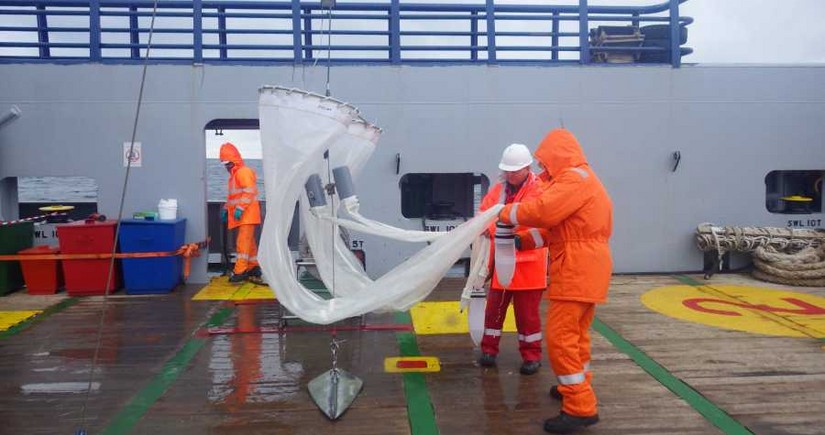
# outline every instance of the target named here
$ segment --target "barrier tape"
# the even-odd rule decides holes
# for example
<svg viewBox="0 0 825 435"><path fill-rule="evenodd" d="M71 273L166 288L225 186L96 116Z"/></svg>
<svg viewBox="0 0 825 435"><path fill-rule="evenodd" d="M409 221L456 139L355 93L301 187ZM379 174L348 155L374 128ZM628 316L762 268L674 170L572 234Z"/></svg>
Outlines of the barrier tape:
<svg viewBox="0 0 825 435"><path fill-rule="evenodd" d="M201 242L185 244L175 251L147 252L121 253L97 253L75 254L62 254L0 255L0 261L20 261L53 260L85 260L106 259L117 258L115 259L134 258L149 258L168 257L181 255L184 259L184 277L187 278L190 272L190 264L191 258L200 256L200 249L208 247L210 238Z"/></svg>

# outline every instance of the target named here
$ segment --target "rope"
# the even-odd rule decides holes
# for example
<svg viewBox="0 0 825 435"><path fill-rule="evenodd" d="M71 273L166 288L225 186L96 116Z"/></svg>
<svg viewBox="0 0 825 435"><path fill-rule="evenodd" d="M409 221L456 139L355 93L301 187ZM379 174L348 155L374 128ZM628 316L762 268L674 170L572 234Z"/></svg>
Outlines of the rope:
<svg viewBox="0 0 825 435"><path fill-rule="evenodd" d="M103 298L103 305L98 325L96 344L89 375L88 384L82 405L81 422L78 434L86 434L85 426L87 409L99 355L102 337L103 324L108 306L108 297L114 271L117 243L113 243L109 268ZM158 6L158 0L154 0L147 42L146 55L144 59L138 96L130 143L129 156L133 155L137 128L141 109L148 66L152 44L154 29ZM115 228L114 241L118 240L120 229L120 221L122 217L126 193L132 162L131 157L127 161L127 166L122 189L117 217L118 222Z"/></svg>
<svg viewBox="0 0 825 435"><path fill-rule="evenodd" d="M716 250L722 252L734 251L741 252L752 252L759 247L770 247L780 251L798 251L807 247L816 247L822 245L825 238L825 231L818 229L802 229L767 227L750 227L716 226L712 224L706 223L698 226L695 235L697 247L704 252Z"/></svg>
<svg viewBox="0 0 825 435"><path fill-rule="evenodd" d="M697 227L696 240L698 248L703 251L717 251L720 259L725 252L732 251L751 253L754 266L753 275L760 280L794 286L825 286L825 231L818 229L797 229L791 228L715 226L711 224L702 224Z"/></svg>

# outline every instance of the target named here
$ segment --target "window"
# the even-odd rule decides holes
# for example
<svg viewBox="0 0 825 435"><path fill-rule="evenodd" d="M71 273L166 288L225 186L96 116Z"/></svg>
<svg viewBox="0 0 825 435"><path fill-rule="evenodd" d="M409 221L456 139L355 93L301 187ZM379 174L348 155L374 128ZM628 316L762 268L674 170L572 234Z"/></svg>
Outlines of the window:
<svg viewBox="0 0 825 435"><path fill-rule="evenodd" d="M766 207L769 212L783 214L810 214L822 212L822 195L824 170L778 170L769 172L765 179L766 189Z"/></svg>
<svg viewBox="0 0 825 435"><path fill-rule="evenodd" d="M402 215L406 218L420 218L441 219L464 218L472 217L479 205L481 198L489 186L489 180L483 174L465 173L410 173L403 176L400 181Z"/></svg>

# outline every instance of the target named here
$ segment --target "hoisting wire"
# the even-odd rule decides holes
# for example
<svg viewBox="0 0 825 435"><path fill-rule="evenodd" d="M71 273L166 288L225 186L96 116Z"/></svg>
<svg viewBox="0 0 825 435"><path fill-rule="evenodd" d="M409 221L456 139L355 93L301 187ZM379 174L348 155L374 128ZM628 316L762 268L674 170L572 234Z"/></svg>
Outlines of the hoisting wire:
<svg viewBox="0 0 825 435"><path fill-rule="evenodd" d="M120 223L123 212L126 192L131 168L137 129L140 113L149 61L154 28L158 7L158 0L154 0L147 42L146 51L143 64L142 73L132 130L126 170L123 184L115 228L114 240L112 248L112 257L110 261L100 318L99 318L95 350L93 355L86 393L82 405L80 428L76 431L76 435L83 435L87 433L85 428L87 407L92 387L101 344L103 324L108 305L108 296L114 273L115 257L117 242L121 226Z"/></svg>
<svg viewBox="0 0 825 435"><path fill-rule="evenodd" d="M325 87L325 96L329 97L331 96L330 85L331 59L331 39L332 35L331 31L332 25L332 8L336 2L333 0L322 1L322 5L326 3L328 7L327 11L328 15L328 19L327 44L328 45L327 56L326 82Z"/></svg>

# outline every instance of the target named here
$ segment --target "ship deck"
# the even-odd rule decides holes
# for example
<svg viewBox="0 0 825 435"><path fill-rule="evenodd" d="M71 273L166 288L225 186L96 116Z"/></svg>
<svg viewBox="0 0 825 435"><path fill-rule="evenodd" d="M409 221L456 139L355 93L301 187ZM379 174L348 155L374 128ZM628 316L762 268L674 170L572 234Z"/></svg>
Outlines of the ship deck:
<svg viewBox="0 0 825 435"><path fill-rule="evenodd" d="M338 366L362 378L363 391L340 419L330 422L318 409L305 389L309 380L330 369L330 330L292 320L282 329L277 302L252 298L234 300L193 300L203 286L183 285L167 296L109 296L104 316L102 297L30 296L20 292L0 298L0 311L45 310L0 332L0 433L54 434L75 433L80 427L90 433L187 434L542 434L542 421L558 413L559 404L546 394L555 381L546 361L537 375L524 376L517 371L520 363L515 333L504 333L497 368L481 369L476 363L478 352L467 333L429 333L413 322L409 313L369 315L337 324L335 335L341 341ZM708 434L710 433L821 434L825 427L825 288L792 288L763 284L744 275L719 275L706 282L701 277L687 275L614 276L608 303L599 307L593 324L593 384L599 399L600 422L586 432L594 434ZM398 357L438 357L441 371L392 373L385 370L385 358ZM458 301L462 280L446 278L428 299L429 302ZM649 308L655 305L665 311L692 305L695 309L684 320ZM758 304L746 296L760 292L786 297L779 302L761 299ZM667 292L650 296L648 292L665 287L684 294L667 304ZM787 292L808 297L807 303L787 306ZM92 359L100 342L92 389L87 392ZM751 315L752 329L741 321Z"/></svg>

